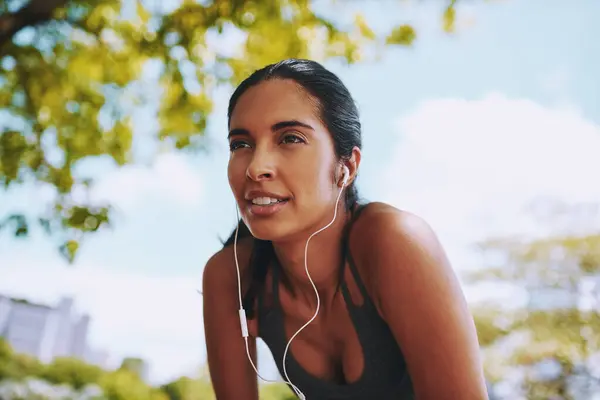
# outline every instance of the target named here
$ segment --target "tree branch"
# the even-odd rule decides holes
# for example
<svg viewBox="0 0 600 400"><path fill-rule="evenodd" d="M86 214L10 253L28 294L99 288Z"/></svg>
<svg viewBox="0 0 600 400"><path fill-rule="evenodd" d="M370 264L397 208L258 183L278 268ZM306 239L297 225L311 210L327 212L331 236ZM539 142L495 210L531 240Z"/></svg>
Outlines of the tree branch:
<svg viewBox="0 0 600 400"><path fill-rule="evenodd" d="M4 48L12 39L17 32L26 27L33 26L49 21L52 17L54 10L66 4L68 0L30 0L27 4L17 11L13 13L8 13L0 16L0 50Z"/></svg>

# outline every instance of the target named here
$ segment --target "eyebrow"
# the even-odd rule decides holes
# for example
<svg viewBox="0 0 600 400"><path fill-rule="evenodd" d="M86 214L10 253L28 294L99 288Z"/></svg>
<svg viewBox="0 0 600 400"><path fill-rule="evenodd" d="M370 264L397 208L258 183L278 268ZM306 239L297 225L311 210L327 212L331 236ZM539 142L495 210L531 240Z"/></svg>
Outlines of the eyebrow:
<svg viewBox="0 0 600 400"><path fill-rule="evenodd" d="M277 122L271 126L271 131L274 132L285 128L300 127L312 130L314 131L314 128L308 124L301 122L297 120L287 120L285 121ZM236 128L231 130L228 134L228 139L234 136L239 136L250 135L250 133L247 129L241 128Z"/></svg>

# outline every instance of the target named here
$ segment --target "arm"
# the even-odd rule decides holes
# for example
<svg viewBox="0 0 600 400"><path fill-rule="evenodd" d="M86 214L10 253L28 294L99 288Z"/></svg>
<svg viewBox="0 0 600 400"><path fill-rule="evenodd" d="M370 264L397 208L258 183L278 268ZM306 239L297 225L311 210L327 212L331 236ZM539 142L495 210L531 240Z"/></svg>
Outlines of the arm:
<svg viewBox="0 0 600 400"><path fill-rule="evenodd" d="M374 238L369 257L375 258L374 279L377 306L393 332L403 352L418 400L482 400L488 398L479 351L478 340L474 323L457 278L435 234L425 222L416 216L390 208L375 215L369 230L365 236Z"/></svg>
<svg viewBox="0 0 600 400"><path fill-rule="evenodd" d="M218 400L258 399L258 387L256 374L247 358L244 340L241 335L241 331L238 313L239 307L238 299L237 278L235 267L232 261L233 257L232 249L226 248L211 258L205 267L203 274L203 302L204 324L208 363L211 379L216 396ZM248 337L250 353L256 366L256 346L255 337Z"/></svg>

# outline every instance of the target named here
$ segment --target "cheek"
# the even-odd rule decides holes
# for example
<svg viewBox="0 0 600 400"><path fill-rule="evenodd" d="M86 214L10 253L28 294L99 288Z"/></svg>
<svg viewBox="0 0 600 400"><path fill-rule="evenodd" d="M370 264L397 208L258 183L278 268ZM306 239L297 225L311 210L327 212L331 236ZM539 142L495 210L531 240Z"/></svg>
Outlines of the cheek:
<svg viewBox="0 0 600 400"><path fill-rule="evenodd" d="M316 176L315 193L319 200L326 202L330 200L334 189L332 170L329 165L323 165Z"/></svg>
<svg viewBox="0 0 600 400"><path fill-rule="evenodd" d="M310 163L304 163L301 168L296 169L296 182L298 182L295 186L300 190L300 194L305 201L310 202L313 206L320 203L328 203L333 189L333 170L330 164L320 161L314 160Z"/></svg>

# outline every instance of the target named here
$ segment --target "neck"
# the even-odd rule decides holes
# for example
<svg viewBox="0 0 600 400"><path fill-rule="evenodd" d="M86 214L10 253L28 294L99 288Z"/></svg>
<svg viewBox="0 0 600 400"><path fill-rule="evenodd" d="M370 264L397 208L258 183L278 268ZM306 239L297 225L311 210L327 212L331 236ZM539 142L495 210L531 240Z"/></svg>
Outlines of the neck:
<svg viewBox="0 0 600 400"><path fill-rule="evenodd" d="M308 247L307 258L308 270L315 285L321 294L327 297L335 292L339 279L339 268L342 261L341 242L345 227L350 215L342 205L333 224L311 238ZM273 243L274 249L284 273L294 290L307 295L311 300L314 296L314 290L306 273L305 260L305 251L306 243L312 234L323 227L331 221L329 216L326 221L300 236L288 241Z"/></svg>

